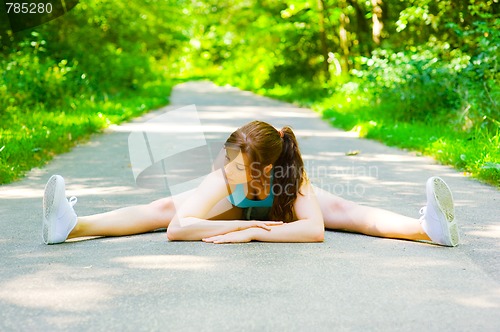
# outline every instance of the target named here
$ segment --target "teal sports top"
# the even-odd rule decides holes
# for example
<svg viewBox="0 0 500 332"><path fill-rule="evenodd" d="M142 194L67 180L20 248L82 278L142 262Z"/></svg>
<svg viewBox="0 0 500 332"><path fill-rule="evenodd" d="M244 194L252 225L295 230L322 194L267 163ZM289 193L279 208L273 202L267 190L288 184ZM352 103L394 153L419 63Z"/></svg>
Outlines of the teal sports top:
<svg viewBox="0 0 500 332"><path fill-rule="evenodd" d="M244 192L243 184L237 184L235 189L232 194L227 196L227 198L231 204L235 206L240 208L261 207L272 207L274 199L274 196L271 189L270 194L266 198L262 200L255 200L247 198Z"/></svg>
<svg viewBox="0 0 500 332"><path fill-rule="evenodd" d="M270 191L266 198L262 199L249 199L245 193L245 188L242 183L236 185L236 186L231 194L227 196L228 201L233 205L242 209L242 218L246 220L269 220L269 214L273 205L274 200L273 185L273 177L271 174L271 180Z"/></svg>
<svg viewBox="0 0 500 332"><path fill-rule="evenodd" d="M237 184L234 190L231 194L227 196L227 198L231 204L237 207L242 208L265 207L272 207L274 199L273 189L272 184L273 186L273 176L271 176L270 185L270 193L265 199L261 200L255 200L247 198L245 193L243 184Z"/></svg>

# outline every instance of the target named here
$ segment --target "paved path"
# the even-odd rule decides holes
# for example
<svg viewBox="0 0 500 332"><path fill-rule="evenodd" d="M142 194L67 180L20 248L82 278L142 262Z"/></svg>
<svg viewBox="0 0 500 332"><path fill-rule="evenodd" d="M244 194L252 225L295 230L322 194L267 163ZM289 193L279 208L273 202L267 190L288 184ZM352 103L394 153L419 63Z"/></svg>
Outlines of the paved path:
<svg viewBox="0 0 500 332"><path fill-rule="evenodd" d="M141 331L164 330L334 330L442 330L500 330L500 267L499 256L500 222L500 192L474 181L447 167L436 165L433 161L332 129L311 111L230 88L217 87L207 82L193 82L175 87L171 100L172 105L133 122L117 127L66 154L59 156L45 168L32 171L26 179L0 188L0 330L114 330ZM68 194L78 196L77 213L85 215L133 204L146 203L165 194L159 190L137 188L131 171L127 145L129 133L141 127L141 122L187 104L196 104L208 139L220 141L239 126L253 119L268 121L277 127L288 124L294 127L311 177L315 184L347 198L417 217L419 208L425 203L424 182L430 175L439 175L448 182L456 198L456 210L461 226L462 244L456 248L447 248L421 243L376 238L355 234L327 232L324 243L308 244L255 243L231 245L216 245L199 242L167 242L164 231L129 237L96 239L51 246L42 245L40 234L41 202L43 186L51 174L61 174L66 178ZM357 156L345 156L349 150L361 150Z"/></svg>

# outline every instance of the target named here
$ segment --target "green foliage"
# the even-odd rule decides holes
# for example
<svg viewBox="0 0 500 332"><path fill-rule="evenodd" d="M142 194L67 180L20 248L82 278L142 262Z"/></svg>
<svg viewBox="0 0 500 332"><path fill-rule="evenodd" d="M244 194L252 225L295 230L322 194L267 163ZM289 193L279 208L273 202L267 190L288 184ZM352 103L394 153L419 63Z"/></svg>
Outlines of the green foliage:
<svg viewBox="0 0 500 332"><path fill-rule="evenodd" d="M170 64L181 49L180 45L186 41L180 22L165 20L165 13L176 16L181 9L169 2L151 0L143 2L126 4L116 0L103 2L94 0L82 0L72 11L58 19L38 27L15 34L3 35L0 57L0 156L0 183L6 183L16 179L32 167L42 165L55 154L65 151L81 140L113 123L118 123L168 102L168 98L176 73Z"/></svg>
<svg viewBox="0 0 500 332"><path fill-rule="evenodd" d="M500 123L496 122L496 129L491 130L478 126L466 132L443 121L415 122L399 121L392 117L393 105L387 104L381 104L376 107L371 106L370 93L366 95L340 92L313 105L324 118L335 126L348 130L356 131L360 136L379 140L387 144L420 152L433 157L440 162L454 167L464 172L500 188ZM295 94L296 102L300 102L301 96Z"/></svg>
<svg viewBox="0 0 500 332"><path fill-rule="evenodd" d="M174 81L153 82L141 91L122 95L111 100L98 102L87 100L82 101L74 100L71 107L54 108L49 111L41 107L33 108L26 112L20 109L15 111L11 109L8 114L9 118L5 116L1 118L0 133L0 183L7 183L18 178L33 167L40 166L47 162L56 154L68 151L72 147L79 142L88 138L90 134L100 132L111 124L116 124L130 119L151 109L165 104L168 100L165 96L169 94Z"/></svg>
<svg viewBox="0 0 500 332"><path fill-rule="evenodd" d="M201 27L194 31L191 41L191 66L202 69L194 73L207 73L207 67L211 68L211 78L220 83L229 83L246 89L271 88L277 81L281 84L292 84L298 81L307 82L316 79L316 74L321 68L321 56L319 56L318 33L316 28L317 20L317 11L306 1L291 1L286 3L273 1L245 1L237 3L233 1L207 1L198 3L190 14L196 17Z"/></svg>
<svg viewBox="0 0 500 332"><path fill-rule="evenodd" d="M362 58L363 70L355 72L362 81L363 88L368 89L372 92L375 103L382 103L392 105L384 108L393 108L392 115L396 120L405 121L424 121L434 119L439 116L445 116L450 109L456 108L459 101L455 86L453 71L442 64L433 52L427 50L420 53L392 53L385 51L375 52L371 58Z"/></svg>
<svg viewBox="0 0 500 332"><path fill-rule="evenodd" d="M25 170L43 161L59 151L47 149L50 144L63 146L115 122L120 122L165 101L174 77L207 77L220 84L229 84L315 108L335 125L392 144L419 151L495 184L499 184L500 162L499 156L500 92L498 61L500 38L499 0L379 0L376 6L369 0L289 0L283 1L231 0L146 0L139 2L82 0L71 12L50 23L13 35L2 35L0 41L0 174L5 177L0 182L17 177ZM375 20L379 20L380 35L375 35Z"/></svg>
<svg viewBox="0 0 500 332"><path fill-rule="evenodd" d="M497 0L475 1L430 0L382 1L383 20L382 43L378 46L372 41L371 20L373 15L370 1L324 0L322 13L327 30L328 60L322 56L319 24L321 8L315 7L316 2L296 1L254 3L246 1L240 17L236 12L230 15L224 26L217 27L217 34L207 34L208 39L221 40L217 36L231 34L231 41L225 44L224 57L214 62L206 61L203 66L214 64L210 75L220 84L231 84L263 94L315 108L335 125L349 130L355 128L361 135L382 140L387 143L418 151L500 186L498 145L500 86L498 64L500 23L496 9ZM341 38L347 38L350 73L346 73L342 64ZM339 34L342 16L350 18L344 21L346 36ZM329 75L324 74L322 61L328 61ZM262 34L262 25L267 26L266 34ZM209 43L203 52L210 52L211 47Z"/></svg>

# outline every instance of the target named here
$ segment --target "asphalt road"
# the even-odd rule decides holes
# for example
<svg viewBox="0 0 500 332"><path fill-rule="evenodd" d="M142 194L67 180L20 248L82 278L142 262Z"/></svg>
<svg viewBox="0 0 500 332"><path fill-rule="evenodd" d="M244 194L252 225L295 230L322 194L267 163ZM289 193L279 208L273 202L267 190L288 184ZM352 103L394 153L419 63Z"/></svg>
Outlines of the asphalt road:
<svg viewBox="0 0 500 332"><path fill-rule="evenodd" d="M33 170L23 181L0 187L0 331L92 330L141 331L172 330L176 331L291 330L424 330L432 331L465 330L500 331L500 194L498 190L479 183L450 168L436 164L433 160L367 140L357 138L354 134L333 129L312 111L228 87L217 87L207 82L191 82L175 87L170 105L132 122L114 127L67 153L56 157L46 168ZM425 204L425 180L436 174L447 181L454 194L462 241L457 248L447 248L424 243L377 238L354 234L327 231L324 243L300 244L258 243L219 245L196 242L168 242L163 231L129 237L88 239L50 246L41 243L42 194L45 183L52 174L62 174L66 180L68 194L79 198L75 209L80 216L130 205L146 203L168 194L168 188L150 186L137 187L129 157L129 136L149 129L144 124L183 106L195 104L206 143L221 142L236 128L253 119L265 120L277 127L290 124L297 134L309 176L316 185L348 199L417 217L419 208ZM178 130L179 137L185 134L188 123L169 123ZM358 155L346 156L352 150L360 150ZM181 139L170 142L175 146Z"/></svg>

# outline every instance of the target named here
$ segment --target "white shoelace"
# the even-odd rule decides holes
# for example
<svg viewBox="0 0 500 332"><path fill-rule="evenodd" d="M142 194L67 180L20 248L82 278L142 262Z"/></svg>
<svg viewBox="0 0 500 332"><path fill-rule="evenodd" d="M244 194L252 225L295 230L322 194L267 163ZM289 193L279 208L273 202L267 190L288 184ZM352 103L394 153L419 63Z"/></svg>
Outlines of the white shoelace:
<svg viewBox="0 0 500 332"><path fill-rule="evenodd" d="M77 202L77 197L73 196L69 198L68 201L72 208Z"/></svg>
<svg viewBox="0 0 500 332"><path fill-rule="evenodd" d="M420 215L421 215L419 219L421 223L422 222L423 222L425 217L426 209L427 211L427 206L422 207L419 211Z"/></svg>

